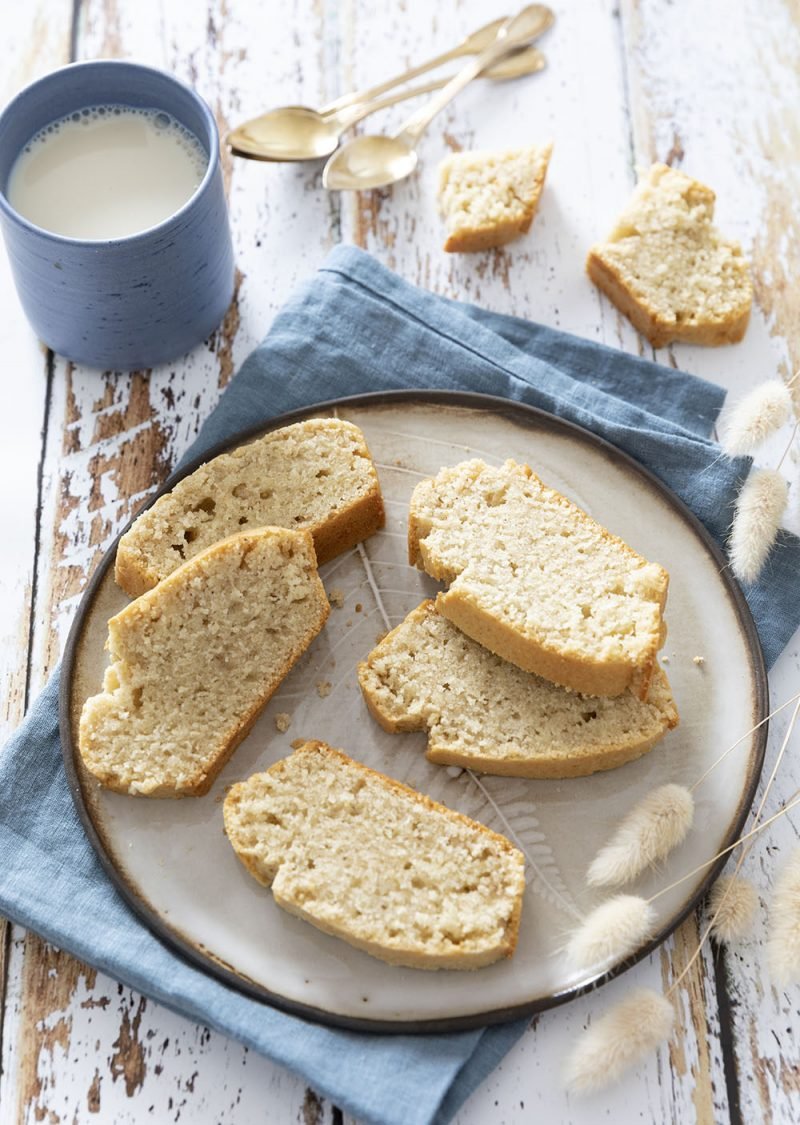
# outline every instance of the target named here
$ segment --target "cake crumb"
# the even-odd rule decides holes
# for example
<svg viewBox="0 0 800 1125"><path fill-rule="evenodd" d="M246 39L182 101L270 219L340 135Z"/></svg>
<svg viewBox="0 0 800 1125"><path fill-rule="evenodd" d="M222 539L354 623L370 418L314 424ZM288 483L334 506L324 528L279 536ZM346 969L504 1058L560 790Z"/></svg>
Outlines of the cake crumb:
<svg viewBox="0 0 800 1125"><path fill-rule="evenodd" d="M693 656L693 662L696 666L701 667L705 664L705 657L699 655Z"/></svg>
<svg viewBox="0 0 800 1125"><path fill-rule="evenodd" d="M274 720L276 729L281 733L285 733L289 728L291 724L291 715L286 712L280 712L275 715Z"/></svg>
<svg viewBox="0 0 800 1125"><path fill-rule="evenodd" d="M319 681L315 687L320 698L325 698L330 695L332 689L332 685L330 681Z"/></svg>
<svg viewBox="0 0 800 1125"><path fill-rule="evenodd" d="M332 607L337 608L342 608L344 604L345 594L343 590L337 587L328 591L328 598Z"/></svg>
<svg viewBox="0 0 800 1125"><path fill-rule="evenodd" d="M295 750L305 745L307 740L301 738L297 738L291 742L291 748Z"/></svg>
<svg viewBox="0 0 800 1125"><path fill-rule="evenodd" d="M362 612L362 608L363 608L361 603L356 603L355 608L355 612L358 613Z"/></svg>
<svg viewBox="0 0 800 1125"><path fill-rule="evenodd" d="M670 663L670 659L668 655L662 655L661 658L661 662L664 664L668 664Z"/></svg>

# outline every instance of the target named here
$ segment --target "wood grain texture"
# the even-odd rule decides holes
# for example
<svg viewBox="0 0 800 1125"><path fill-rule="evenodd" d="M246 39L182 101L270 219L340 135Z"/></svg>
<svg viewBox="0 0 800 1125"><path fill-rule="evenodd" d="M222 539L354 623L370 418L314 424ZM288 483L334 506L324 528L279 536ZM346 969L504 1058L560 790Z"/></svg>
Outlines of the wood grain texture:
<svg viewBox="0 0 800 1125"><path fill-rule="evenodd" d="M6 361L4 427L0 444L0 507L4 520L3 549L0 556L0 746L22 718L29 698L29 650L38 603L35 582L36 553L40 542L39 497L42 466L41 432L47 414L47 392L52 368L44 351L28 329L13 287L8 261L3 253L0 262L0 292L5 313L3 324L3 348ZM0 70L0 99L4 104L20 87L70 59L71 12L64 3L56 12L47 0L34 0L27 8L25 21L5 43L3 66ZM12 928L0 918L0 1108L9 1098L13 1079L2 1062L8 1034L13 1034L14 1018L7 992L11 963Z"/></svg>
<svg viewBox="0 0 800 1125"><path fill-rule="evenodd" d="M423 143L420 174L391 190L337 197L322 191L319 167L225 161L239 274L235 300L219 333L184 359L155 370L122 376L46 361L17 308L5 262L0 267L2 306L13 310L3 343L19 376L12 412L0 416L0 481L13 480L14 547L0 558L0 674L8 678L3 717L9 729L53 668L87 577L119 528L183 453L227 383L292 289L341 238L364 246L405 277L438 292L534 319L650 357L654 353L583 276L585 248L609 228L633 184L635 164L662 158L715 186L719 226L742 241L753 263L757 306L744 344L710 351L678 345L654 357L741 391L760 378L800 367L800 331L794 289L800 266L800 138L798 134L800 9L788 0L743 0L740 5L682 0L584 0L565 6L544 46L551 64L547 73L500 88L477 82L435 122ZM3 1007L0 1125L32 1121L199 1122L301 1121L305 1125L334 1125L342 1116L300 1080L223 1037L188 1022L16 930L7 948L8 991ZM704 955L679 990L677 1037L612 1090L589 1101L570 1100L556 1081L567 1049L590 1021L633 986L668 987L689 958L699 927L692 917L663 949L599 994L542 1015L455 1119L461 1125L532 1120L587 1125L600 1121L800 1121L798 995L774 990L763 972L764 921L739 948ZM238 0L175 4L162 0L80 0L75 40L79 57L128 56L169 69L200 89L223 129L269 105L290 101L316 104L433 53L501 11L475 1L293 0L279 7ZM450 150L552 139L556 145L539 214L527 238L491 255L445 255L433 194L436 162ZM69 0L36 0L17 10L0 88L6 94L67 58L72 16ZM787 820L749 858L746 868L765 892L798 833ZM796 691L800 648L796 638L771 677L776 702ZM800 785L800 764L788 762L769 809ZM371 132L401 123L408 105L366 122Z"/></svg>
<svg viewBox="0 0 800 1125"><path fill-rule="evenodd" d="M267 201L249 166L233 164L226 155L226 174L234 211L254 209L235 223L239 267L235 299L218 333L184 360L153 371L123 375L93 371L57 359L40 389L40 409L46 404L48 422L41 437L23 433L35 470L42 458L40 504L34 492L18 510L39 521L41 542L35 577L38 599L28 676L31 694L39 691L57 660L80 594L104 550L145 496L160 483L196 433L241 359L263 333L268 316L284 301L290 287L317 264L305 243L308 215L295 209L296 177L280 186L275 198ZM260 1119L265 1095L277 1119L292 1119L299 1106L307 1120L329 1121L333 1112L297 1079L234 1043L125 993L120 987L32 937L17 942L11 955L12 997L6 1005L4 1049L9 1062L0 1107L0 1122L101 1119L140 1122L153 1110L156 1120L177 1120L187 1112L212 1119ZM321 13L299 6L270 40L268 56L256 59L248 77L243 74L254 17L264 22L253 4L242 19L231 15L226 5L176 7L158 3L111 2L78 5L77 57L127 56L171 70L200 89L215 111L223 133L227 114L241 115L240 102L257 107L277 98L296 73L295 58L301 39L322 43ZM263 283L246 310L239 304L249 260L263 262L267 228L272 252L292 263L292 274L258 271ZM65 16L68 48L72 4L50 0L44 20ZM317 188L317 227L328 229L328 201ZM40 352L20 314L16 322L29 350ZM276 217L289 244L282 250L272 232ZM14 603L26 622L29 605L19 596ZM34 561L33 536L26 540L29 568ZM38 57L39 72L67 59L49 61ZM244 191L236 181L239 171L251 181ZM7 644L2 651L16 658L17 645ZM21 367L34 368L19 349ZM21 707L11 715L14 726L21 716ZM319 101L317 86L307 96ZM20 663L23 686L27 663Z"/></svg>

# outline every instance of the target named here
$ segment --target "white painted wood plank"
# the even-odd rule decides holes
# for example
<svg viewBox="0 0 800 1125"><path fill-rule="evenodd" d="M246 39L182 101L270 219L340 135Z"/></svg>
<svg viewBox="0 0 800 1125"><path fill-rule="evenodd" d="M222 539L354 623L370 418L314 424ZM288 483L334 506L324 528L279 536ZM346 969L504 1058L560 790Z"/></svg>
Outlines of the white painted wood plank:
<svg viewBox="0 0 800 1125"><path fill-rule="evenodd" d="M18 300L7 256L0 253L0 307L4 309L3 326L4 369L0 429L0 507L4 521L3 549L0 558L0 680L4 687L0 699L0 745L20 719L24 702L28 636L34 561L38 489L37 474L41 449L40 435L44 421L47 384L47 363L45 351L31 333ZM40 0L27 8L24 25L20 22L19 32L9 38L0 77L0 101L3 105L24 85L68 59L70 22L66 3Z"/></svg>
<svg viewBox="0 0 800 1125"><path fill-rule="evenodd" d="M3 328L4 364L2 402L0 413L0 508L4 523L3 547L0 556L0 748L21 720L26 703L28 658L32 613L35 609L33 589L37 539L38 471L47 398L48 370L45 353L28 328L15 291L7 256L0 250L0 308L4 309ZM5 104L21 87L69 58L71 10L64 0L36 0L26 6L25 20L13 20L13 33L4 38L4 64L0 72L0 103ZM13 1100L15 1073L8 1065L6 1048L13 1037L14 1022L5 988L10 972L7 956L12 929L0 918L0 1120Z"/></svg>
<svg viewBox="0 0 800 1125"><path fill-rule="evenodd" d="M251 165L228 165L237 256L244 292L250 274L260 283L211 344L147 376L103 374L57 360L51 390L43 476L42 547L38 562L39 600L31 682L33 692L41 687L57 659L82 590L93 567L129 513L162 478L191 441L235 367L263 334L270 318L299 278L314 268L324 254L331 204L319 188L297 208L298 174L290 168L267 193ZM33 938L17 934L11 951L5 1033L7 1081L0 1123L36 1121L48 1116L79 1122L98 1119L130 1122L177 1119L182 1113L200 1121L261 1118L265 1104L276 1120L328 1121L332 1112L296 1077L234 1043L119 989L115 982L90 972ZM299 45L316 42L322 56L319 16L310 5L299 5L262 41L252 39L253 22L264 22L258 5L238 5L239 16L231 19L224 4L210 7L85 2L81 7L78 34L79 58L126 55L171 70L196 86L214 108L224 132L226 116L240 117L278 99L295 72ZM21 317L18 329L30 348L38 347ZM323 236L310 245L306 234L311 220Z"/></svg>
<svg viewBox="0 0 800 1125"><path fill-rule="evenodd" d="M800 346L795 289L800 261L800 148L795 110L800 96L800 21L797 10L773 0L729 5L717 0L694 6L689 20L683 6L659 0L623 4L629 81L638 113L635 119L635 152L640 163L667 158L717 190L717 217L721 229L740 239L752 263L757 304L744 343L734 348L705 349L676 346L670 351L678 365L727 386L736 396L763 379L790 375L800 366ZM785 819L757 843L744 869L760 889L763 908L752 938L722 955L732 1012L741 1120L789 1121L800 1118L796 1046L800 1025L797 990L775 990L765 968L765 946L769 892L781 860L797 842L797 828ZM795 693L800 679L800 634L790 644L770 676L773 706ZM764 811L769 816L800 786L797 752L788 754ZM759 454L761 464L775 465L788 437L784 431ZM767 758L767 776L788 719L785 715L774 721ZM787 523L797 530L797 457L784 463L796 493Z"/></svg>

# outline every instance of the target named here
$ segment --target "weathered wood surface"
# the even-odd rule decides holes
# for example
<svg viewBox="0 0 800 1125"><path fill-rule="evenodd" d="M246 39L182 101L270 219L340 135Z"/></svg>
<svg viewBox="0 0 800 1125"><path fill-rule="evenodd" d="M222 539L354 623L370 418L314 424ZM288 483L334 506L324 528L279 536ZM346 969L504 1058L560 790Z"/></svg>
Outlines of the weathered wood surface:
<svg viewBox="0 0 800 1125"><path fill-rule="evenodd" d="M428 287L649 355L651 351L586 281L581 267L587 245L608 227L634 179L634 164L663 158L705 179L717 188L719 223L741 238L754 263L758 307L744 344L726 349L669 348L656 357L740 390L777 371L786 376L800 365L800 329L794 287L800 265L800 147L796 112L800 99L800 12L787 0L705 1L575 2L566 7L546 44L550 72L503 89L474 85L434 124L424 146L421 174L393 190L338 198L323 193L318 168L226 163L240 282L235 303L216 338L184 359L149 373L121 376L83 370L42 353L19 312L4 260L0 265L6 374L0 457L4 519L11 519L0 562L0 668L4 730L11 729L53 668L86 578L120 525L184 451L224 386L295 284L342 238L366 247L406 277ZM0 950L0 982L4 982L0 1122L192 1121L334 1123L342 1116L292 1076L230 1041L184 1021L16 929ZM32 77L74 57L123 56L165 67L196 85L215 109L221 128L273 103L316 103L430 54L504 9L474 0L408 0L402 7L383 0L301 0L268 6L245 0L180 5L159 0L77 0L37 0L14 9L0 91L6 97ZM587 1102L568 1101L556 1080L566 1049L589 1020L635 983L661 987L681 972L699 929L693 918L657 954L597 995L543 1015L458 1116L459 1125L541 1119L551 1122L635 1121L790 1121L800 1119L798 993L777 993L762 970L764 931L731 954L706 953L679 991L680 1028L673 1044L608 1093ZM542 207L530 237L505 251L464 258L443 255L432 189L437 158L458 147L512 143L529 137L557 142ZM797 833L784 820L746 865L765 891ZM776 702L797 689L800 654L795 640L772 675ZM800 784L800 765L789 761L770 801L770 811ZM383 127L403 119L401 107L370 124Z"/></svg>

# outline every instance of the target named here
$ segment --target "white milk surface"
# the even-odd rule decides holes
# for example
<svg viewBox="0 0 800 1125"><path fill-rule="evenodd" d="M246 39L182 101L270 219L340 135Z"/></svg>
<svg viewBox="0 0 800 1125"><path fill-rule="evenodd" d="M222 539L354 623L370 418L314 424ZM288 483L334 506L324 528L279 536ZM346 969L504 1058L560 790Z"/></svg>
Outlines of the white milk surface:
<svg viewBox="0 0 800 1125"><path fill-rule="evenodd" d="M87 240L106 240L130 236L157 225L181 208L191 197L205 175L208 159L200 142L170 116L156 109L136 109L120 106L100 106L81 110L44 128L26 145L11 170L6 193L9 203L21 215L39 227L60 235Z"/></svg>

